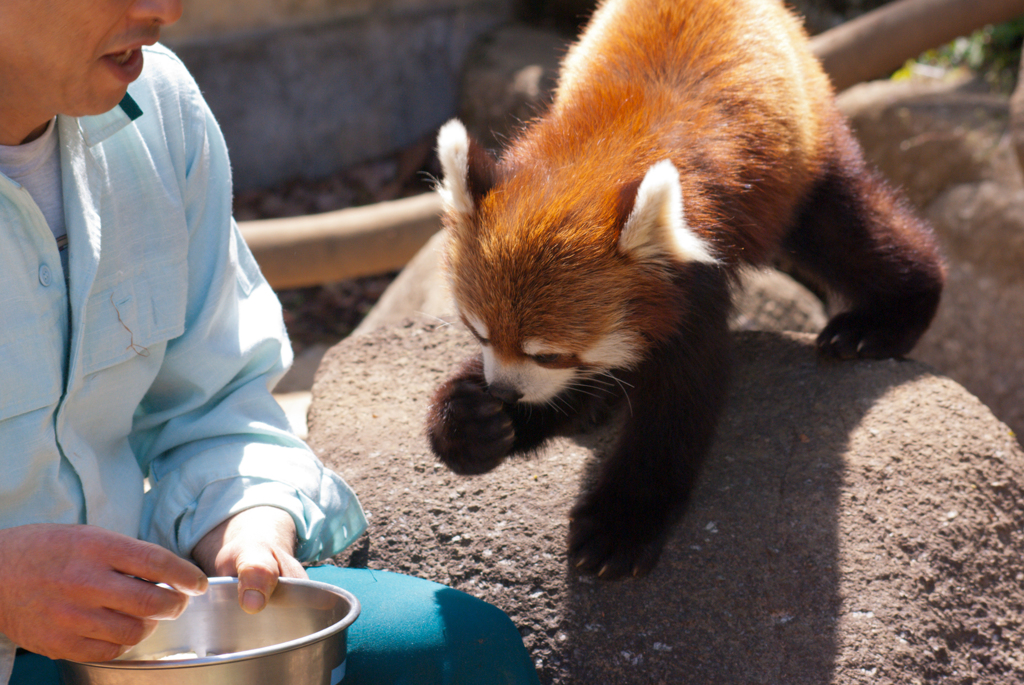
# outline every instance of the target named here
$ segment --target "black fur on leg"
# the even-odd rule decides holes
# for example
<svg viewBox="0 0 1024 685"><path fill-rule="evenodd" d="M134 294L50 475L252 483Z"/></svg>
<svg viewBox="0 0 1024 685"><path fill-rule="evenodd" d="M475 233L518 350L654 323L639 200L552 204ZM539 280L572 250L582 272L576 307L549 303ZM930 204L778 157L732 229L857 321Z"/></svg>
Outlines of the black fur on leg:
<svg viewBox="0 0 1024 685"><path fill-rule="evenodd" d="M843 359L900 357L908 354L933 319L946 275L936 240L930 228L877 173L866 166L859 147L846 123L836 114L832 125L835 143L834 152L825 173L807 199L794 227L784 242L785 256L793 260L800 271L808 274L851 305L849 310L834 317L818 337L818 350L825 356Z"/></svg>
<svg viewBox="0 0 1024 685"><path fill-rule="evenodd" d="M716 267L703 265L690 268L677 282L688 303L682 324L673 339L653 352L639 367L625 376L631 413L613 452L601 463L596 485L579 499L571 512L568 544L570 565L608 580L645 575L655 567L670 529L684 511L714 437L726 395L729 372L728 293L725 275Z"/></svg>

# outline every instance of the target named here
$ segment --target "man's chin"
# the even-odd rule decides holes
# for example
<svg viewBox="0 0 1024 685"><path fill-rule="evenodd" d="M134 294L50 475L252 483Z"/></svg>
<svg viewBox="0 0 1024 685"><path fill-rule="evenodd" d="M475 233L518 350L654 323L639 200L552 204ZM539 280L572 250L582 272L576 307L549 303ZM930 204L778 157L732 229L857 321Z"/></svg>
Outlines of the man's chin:
<svg viewBox="0 0 1024 685"><path fill-rule="evenodd" d="M127 86L118 84L116 88L106 88L102 94L96 94L86 102L80 103L78 107L61 113L68 116L77 117L92 116L104 114L114 109L122 100L127 92Z"/></svg>

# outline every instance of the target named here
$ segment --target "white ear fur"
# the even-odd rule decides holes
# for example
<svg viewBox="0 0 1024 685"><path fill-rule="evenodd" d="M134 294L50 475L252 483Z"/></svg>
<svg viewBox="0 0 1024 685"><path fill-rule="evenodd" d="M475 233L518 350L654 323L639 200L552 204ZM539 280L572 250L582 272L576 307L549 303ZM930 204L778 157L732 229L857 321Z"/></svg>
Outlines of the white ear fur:
<svg viewBox="0 0 1024 685"><path fill-rule="evenodd" d="M664 262L669 257L688 262L717 263L711 245L687 226L683 210L683 200L678 171L670 160L665 160L654 165L649 169L638 190L634 206L619 237L619 245L622 250L635 256L642 261Z"/></svg>
<svg viewBox="0 0 1024 685"><path fill-rule="evenodd" d="M446 211L467 215L474 211L474 202L468 186L469 158L469 136L464 126L458 119L452 119L439 129L437 142L438 157L443 171L443 179L438 189Z"/></svg>

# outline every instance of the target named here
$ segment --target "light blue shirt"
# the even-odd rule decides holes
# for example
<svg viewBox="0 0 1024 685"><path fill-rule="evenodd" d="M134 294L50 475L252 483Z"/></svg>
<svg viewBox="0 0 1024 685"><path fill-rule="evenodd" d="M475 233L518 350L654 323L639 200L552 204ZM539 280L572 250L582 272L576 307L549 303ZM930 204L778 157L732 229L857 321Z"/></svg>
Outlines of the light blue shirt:
<svg viewBox="0 0 1024 685"><path fill-rule="evenodd" d="M145 49L145 70L120 106L103 115L82 118L58 117L64 207L70 254L67 287L56 243L38 206L21 186L0 175L0 527L46 522L91 524L160 544L185 557L205 534L235 512L258 505L276 505L293 515L299 536L298 557L305 561L336 555L364 530L366 522L356 497L339 476L324 467L293 433L269 390L292 361L279 302L259 271L231 216L231 171L221 133L187 70L171 52L159 46ZM152 488L143 494L146 476Z"/></svg>

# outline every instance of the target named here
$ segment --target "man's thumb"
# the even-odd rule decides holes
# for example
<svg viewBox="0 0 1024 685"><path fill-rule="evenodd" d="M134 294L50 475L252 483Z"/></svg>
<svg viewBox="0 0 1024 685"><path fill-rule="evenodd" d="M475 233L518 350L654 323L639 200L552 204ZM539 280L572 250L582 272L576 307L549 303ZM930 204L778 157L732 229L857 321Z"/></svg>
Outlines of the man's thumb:
<svg viewBox="0 0 1024 685"><path fill-rule="evenodd" d="M238 597L240 606L246 613L253 614L257 613L265 607L268 599L273 593L278 581L279 570L277 560L269 551L265 551L266 558L257 560L249 558L239 559L238 570Z"/></svg>

